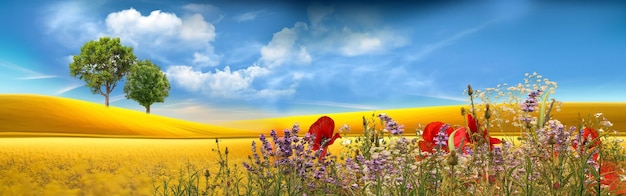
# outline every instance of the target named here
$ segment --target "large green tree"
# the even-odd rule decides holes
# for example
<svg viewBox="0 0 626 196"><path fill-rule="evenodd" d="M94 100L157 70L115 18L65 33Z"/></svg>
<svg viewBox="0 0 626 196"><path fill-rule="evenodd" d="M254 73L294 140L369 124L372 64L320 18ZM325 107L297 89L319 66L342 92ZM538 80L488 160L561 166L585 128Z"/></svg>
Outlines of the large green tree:
<svg viewBox="0 0 626 196"><path fill-rule="evenodd" d="M77 77L85 81L87 86L90 88L93 94L99 94L105 96L105 105L109 107L109 96L118 83L129 71L131 67L136 61L136 57L133 53L133 48L121 45L119 38L103 37L96 41L93 40L86 43L81 47L79 55L73 55L73 62L69 63L71 77Z"/></svg>
<svg viewBox="0 0 626 196"><path fill-rule="evenodd" d="M156 102L164 102L164 99L169 96L170 86L169 82L166 76L159 67L148 60L146 60L137 62L131 69L124 87L124 91L126 94L126 98L134 100L146 108L146 113L150 113L150 106Z"/></svg>

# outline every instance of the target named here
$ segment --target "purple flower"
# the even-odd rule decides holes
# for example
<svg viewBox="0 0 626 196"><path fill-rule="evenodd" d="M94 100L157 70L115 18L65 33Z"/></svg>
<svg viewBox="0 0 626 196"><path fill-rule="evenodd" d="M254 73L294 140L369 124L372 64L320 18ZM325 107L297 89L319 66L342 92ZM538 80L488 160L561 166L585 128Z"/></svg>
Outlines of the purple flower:
<svg viewBox="0 0 626 196"><path fill-rule="evenodd" d="M277 134L275 130L271 130L270 133L270 135L274 141L276 144L276 142L278 139Z"/></svg>
<svg viewBox="0 0 626 196"><path fill-rule="evenodd" d="M473 155L473 151L469 146L465 146L464 149L465 154L469 155L469 156Z"/></svg>
<svg viewBox="0 0 626 196"><path fill-rule="evenodd" d="M244 162L242 164L246 170L250 172L254 171L254 170L248 163Z"/></svg>
<svg viewBox="0 0 626 196"><path fill-rule="evenodd" d="M401 125L399 124L386 114L379 114L378 116L380 119L385 125L385 129L392 133L390 134L397 135L402 134L404 130L404 125Z"/></svg>
<svg viewBox="0 0 626 196"><path fill-rule="evenodd" d="M377 117L379 117L381 121L385 122L393 120L388 116L389 115L382 113L384 114L378 114Z"/></svg>
<svg viewBox="0 0 626 196"><path fill-rule="evenodd" d="M541 90L537 90L529 93L527 98L521 105L521 107L522 111L529 112L533 112L535 111L537 106L538 106L538 102L537 97L540 96L541 92L542 92Z"/></svg>
<svg viewBox="0 0 626 196"><path fill-rule="evenodd" d="M326 167L327 166L323 165L322 166L318 168L315 172L314 178L319 180L323 178L326 172Z"/></svg>
<svg viewBox="0 0 626 196"><path fill-rule="evenodd" d="M436 134L434 139L435 145L436 148L439 149L446 147L447 147L447 144L449 137L446 132L446 131L449 127L449 125L447 124L443 124L445 125L441 126L440 131Z"/></svg>
<svg viewBox="0 0 626 196"><path fill-rule="evenodd" d="M504 165L504 159L501 147L494 147L493 155L494 171L499 173L500 172L504 172L503 163Z"/></svg>

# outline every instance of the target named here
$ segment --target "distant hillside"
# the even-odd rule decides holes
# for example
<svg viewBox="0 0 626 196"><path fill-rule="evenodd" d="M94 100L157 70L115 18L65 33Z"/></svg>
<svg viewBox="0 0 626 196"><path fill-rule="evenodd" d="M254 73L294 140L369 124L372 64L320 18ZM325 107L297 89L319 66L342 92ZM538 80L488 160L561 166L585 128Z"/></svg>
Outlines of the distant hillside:
<svg viewBox="0 0 626 196"><path fill-rule="evenodd" d="M257 137L261 133L268 133L272 129L276 130L281 134L283 129L292 127L294 123L299 123L303 133L307 131L310 125L318 118L323 115L328 115L335 120L337 130L344 124L348 124L354 134L363 133L362 116L372 120L372 114L386 113L399 123L404 124L406 135L413 135L419 124L423 125L435 121L440 121L455 125L464 125L464 119L460 114L460 106L445 106L383 110L295 116L277 118L235 121L209 125L164 117L137 111L114 107L107 108L102 104L64 98L34 95L0 95L0 137L34 136L115 137L174 138L204 138ZM601 111L614 125L613 130L619 130L622 136L626 135L626 103L564 103L561 112L554 112L553 116L568 126L580 124L579 115L585 118ZM507 129L511 134L517 131L512 129ZM498 131L493 134L503 134ZM378 129L382 126L377 124Z"/></svg>
<svg viewBox="0 0 626 196"><path fill-rule="evenodd" d="M430 122L439 121L445 122L454 125L465 125L465 119L460 114L460 108L463 106L444 106L413 108L381 110L311 115L274 118L236 121L222 123L218 125L240 129L255 130L278 130L281 134L283 129L291 127L294 123L298 123L305 132L314 121L322 115L327 115L335 120L336 130L341 126L345 124L350 126L353 134L358 134L363 132L362 117L364 116L368 119L372 119L372 114L386 113L399 123L404 125L406 135L414 135L419 124L424 126ZM561 112L552 111L553 119L557 119L567 126L578 126L580 122L579 115L584 118L593 117L597 113L602 112L614 125L611 130L618 130L620 135L626 136L626 103L563 103ZM519 129L512 127L507 127L506 132L502 132L498 129L492 129L495 135L518 133ZM375 124L379 128L383 125ZM377 124L379 121L375 117Z"/></svg>
<svg viewBox="0 0 626 196"><path fill-rule="evenodd" d="M111 106L107 109L104 105L72 99L47 96L31 95L0 95L0 137L29 136L76 136L99 137L142 137L165 138L191 138L238 137L255 136L259 134L255 132L184 121Z"/></svg>

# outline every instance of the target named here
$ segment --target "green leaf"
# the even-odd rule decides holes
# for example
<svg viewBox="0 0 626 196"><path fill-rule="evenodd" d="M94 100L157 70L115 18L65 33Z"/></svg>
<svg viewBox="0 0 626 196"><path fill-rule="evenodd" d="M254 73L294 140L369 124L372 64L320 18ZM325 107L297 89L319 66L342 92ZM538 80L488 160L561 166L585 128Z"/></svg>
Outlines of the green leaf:
<svg viewBox="0 0 626 196"><path fill-rule="evenodd" d="M450 135L448 141L448 147L450 152L455 150L454 140L455 134L461 129L456 129L458 130L454 130ZM463 143L465 138L464 137L461 141L461 145ZM459 149L461 146L460 144Z"/></svg>
<svg viewBox="0 0 626 196"><path fill-rule="evenodd" d="M538 127L538 128L542 128L544 124L545 120L546 106L547 99L552 90L551 88L550 90L549 90L545 92L544 93L541 98L542 100L539 118Z"/></svg>

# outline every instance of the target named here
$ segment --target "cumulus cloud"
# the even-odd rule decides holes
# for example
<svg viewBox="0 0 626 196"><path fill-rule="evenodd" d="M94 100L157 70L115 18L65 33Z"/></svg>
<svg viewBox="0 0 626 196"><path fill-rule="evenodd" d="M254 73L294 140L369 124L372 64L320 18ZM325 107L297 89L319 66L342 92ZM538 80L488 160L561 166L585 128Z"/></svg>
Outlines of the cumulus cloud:
<svg viewBox="0 0 626 196"><path fill-rule="evenodd" d="M280 31L274 34L272 40L266 45L261 48L261 58L259 59L262 64L267 66L271 68L279 66L287 62L297 64L310 64L312 59L305 46L296 42L298 38L297 30L303 30L307 29L306 24L300 22L295 24L293 28L284 28Z"/></svg>
<svg viewBox="0 0 626 196"><path fill-rule="evenodd" d="M276 67L287 63L298 64L310 64L314 58L310 51L315 51L315 55L339 55L347 57L384 54L393 49L407 45L409 42L407 37L398 30L389 27L381 26L377 26L359 21L360 17L346 17L346 13L361 13L354 10L338 9L337 11L334 6L326 6L318 4L313 4L307 8L309 23L301 22L296 22L293 27L289 28L286 27L275 33L271 41L261 49L261 55L260 62L270 67ZM338 20L327 20L330 18L336 18L338 17L345 17Z"/></svg>
<svg viewBox="0 0 626 196"><path fill-rule="evenodd" d="M167 58L171 55L190 55L188 63L200 67L215 66L219 64L221 55L215 54L212 44L216 37L215 26L211 23L206 21L202 14L191 14L181 18L174 13L165 12L158 10L154 10L147 15L143 15L133 7L129 9L111 13L106 18L105 22L108 32L113 36L121 38L123 42L131 43L136 50L147 53L152 58L168 64L172 62ZM202 5L197 5L186 5L186 9L198 11L208 9Z"/></svg>
<svg viewBox="0 0 626 196"><path fill-rule="evenodd" d="M198 14L195 14L190 17L184 19L182 25L180 29L180 38L187 41L196 41L205 42L214 41L215 37L215 28L212 24L205 21L202 15Z"/></svg>
<svg viewBox="0 0 626 196"><path fill-rule="evenodd" d="M182 19L173 13L162 12L159 10L152 11L149 15L145 16L133 8L129 9L112 13L108 15L105 21L108 30L113 34L133 43L135 47L139 47L143 44L157 46L161 46L167 43L176 42L190 44L196 48L205 46L210 42L215 40L215 28L212 24L205 21L202 15L195 14Z"/></svg>
<svg viewBox="0 0 626 196"><path fill-rule="evenodd" d="M292 94L296 91L292 88L282 89L261 89L257 90L252 84L256 78L267 75L271 72L266 68L255 65L246 68L232 71L228 65L222 70L217 69L213 72L204 72L196 70L189 66L179 65L181 66L171 66L165 71L169 79L175 84L186 90L193 92L205 93L213 97L226 98L251 99L258 98L275 98L279 96L287 96Z"/></svg>
<svg viewBox="0 0 626 196"><path fill-rule="evenodd" d="M206 52L194 52L193 54L193 58L192 63L197 67L206 67L208 66L213 67L219 65L219 62L222 56L214 53L212 48L208 48Z"/></svg>

